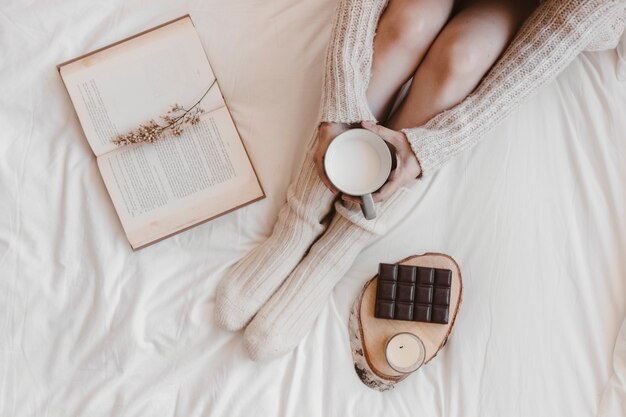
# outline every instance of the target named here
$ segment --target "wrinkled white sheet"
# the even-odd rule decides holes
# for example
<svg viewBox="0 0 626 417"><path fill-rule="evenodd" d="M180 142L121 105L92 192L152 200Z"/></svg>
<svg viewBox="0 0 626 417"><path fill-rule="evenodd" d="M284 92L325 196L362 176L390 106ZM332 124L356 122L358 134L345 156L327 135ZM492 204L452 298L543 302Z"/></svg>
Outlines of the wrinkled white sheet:
<svg viewBox="0 0 626 417"><path fill-rule="evenodd" d="M231 264L268 235L314 122L320 93L322 63L334 1L254 0L153 1L131 0L0 0L0 417L44 416L410 416L625 416L626 332L622 325L626 311L626 83L616 80L617 55L614 51L582 55L555 81L531 99L475 148L420 185L423 195L406 223L367 249L335 291L312 331L295 352L273 362L258 364L247 359L240 336L217 329L212 320L215 285ZM188 12L190 12L269 198L133 254L128 246L54 64ZM464 300L453 336L435 360L390 392L378 393L361 384L353 370L346 326L351 300L379 263L427 251L452 254L462 267L465 284Z"/></svg>

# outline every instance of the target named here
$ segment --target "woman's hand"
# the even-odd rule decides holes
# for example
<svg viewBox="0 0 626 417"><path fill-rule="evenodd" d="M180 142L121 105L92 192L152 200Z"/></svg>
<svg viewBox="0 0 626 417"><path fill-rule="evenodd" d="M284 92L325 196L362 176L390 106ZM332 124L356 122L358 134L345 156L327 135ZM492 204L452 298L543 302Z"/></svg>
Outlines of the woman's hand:
<svg viewBox="0 0 626 417"><path fill-rule="evenodd" d="M328 147L334 138L350 128L350 125L343 123L329 123L325 122L320 124L317 143L317 148L314 155L314 159L319 176L328 189L335 194L339 192L330 181L326 175L324 167L324 156Z"/></svg>
<svg viewBox="0 0 626 417"><path fill-rule="evenodd" d="M395 147L396 151L397 166L392 172L388 180L379 191L373 194L373 198L375 202L380 202L386 200L397 190L401 187L410 185L421 173L421 169L418 160L411 147L404 133L392 130L382 126L368 122L361 122L362 127L375 133ZM360 198L346 195L341 195L343 200L358 203L362 202Z"/></svg>
<svg viewBox="0 0 626 417"><path fill-rule="evenodd" d="M395 147L396 151L397 166L392 172L388 180L379 191L373 194L374 201L379 202L388 199L398 188L409 185L422 173L417 159L411 148L409 143L404 133L392 130L385 127L368 122L362 122L361 126L375 133ZM328 147L334 138L352 127L344 123L330 123L324 122L319 126L318 142L314 157L318 173L323 182L329 190L335 194L339 193L327 177L324 167L324 156ZM360 205L361 198L343 194L341 198L346 201L351 201Z"/></svg>

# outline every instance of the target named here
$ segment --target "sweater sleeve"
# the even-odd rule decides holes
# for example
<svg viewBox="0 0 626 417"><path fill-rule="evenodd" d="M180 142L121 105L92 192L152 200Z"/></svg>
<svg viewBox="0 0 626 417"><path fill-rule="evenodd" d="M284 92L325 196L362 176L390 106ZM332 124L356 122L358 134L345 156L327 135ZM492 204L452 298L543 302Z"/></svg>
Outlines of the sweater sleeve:
<svg viewBox="0 0 626 417"><path fill-rule="evenodd" d="M354 123L366 120L371 121L376 120L369 107L366 98L366 92L371 73L373 49L373 41L378 21L387 3L387 0L340 0L334 22L330 41L326 54L326 63L321 111L321 121L328 122Z"/></svg>
<svg viewBox="0 0 626 417"><path fill-rule="evenodd" d="M471 95L454 107L434 117L423 126L403 130L409 141L419 161L424 176L435 171L451 158L476 144L480 138L510 114L522 100L553 79L583 50L614 48L626 22L626 0L550 0L541 4L523 26L503 55Z"/></svg>

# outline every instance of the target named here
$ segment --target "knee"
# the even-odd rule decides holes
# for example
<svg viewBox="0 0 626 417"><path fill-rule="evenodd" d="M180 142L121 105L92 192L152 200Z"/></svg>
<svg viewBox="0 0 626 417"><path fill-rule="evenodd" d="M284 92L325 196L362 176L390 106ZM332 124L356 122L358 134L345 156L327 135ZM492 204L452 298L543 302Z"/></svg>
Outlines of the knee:
<svg viewBox="0 0 626 417"><path fill-rule="evenodd" d="M453 34L447 36L429 54L430 55L425 63L435 83L444 89L464 87L469 88L469 86L475 87L481 79L489 67L491 60L489 57L484 56L484 52L479 50L476 46L467 42L460 36L456 36Z"/></svg>
<svg viewBox="0 0 626 417"><path fill-rule="evenodd" d="M471 76L480 72L481 68L481 54L474 45L470 44L460 37L452 35L447 37L446 41L443 47L439 49L435 55L439 65L439 71L445 78L458 78Z"/></svg>
<svg viewBox="0 0 626 417"><path fill-rule="evenodd" d="M387 42L410 53L421 49L432 42L445 23L447 17L443 14L439 17L436 13L415 7L405 7L401 13L396 13L392 16L389 16L385 24L381 24L377 36L381 36Z"/></svg>

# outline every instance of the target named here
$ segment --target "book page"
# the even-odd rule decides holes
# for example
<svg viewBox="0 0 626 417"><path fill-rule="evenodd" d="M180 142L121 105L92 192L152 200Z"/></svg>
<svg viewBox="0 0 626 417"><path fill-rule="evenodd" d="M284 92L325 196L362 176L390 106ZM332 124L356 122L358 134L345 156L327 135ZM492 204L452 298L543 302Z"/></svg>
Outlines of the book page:
<svg viewBox="0 0 626 417"><path fill-rule="evenodd" d="M98 162L104 181L132 246L136 248L255 200L263 197L263 192L226 107L202 115L198 124L185 127L181 136L165 138L151 144L129 145L99 157Z"/></svg>
<svg viewBox="0 0 626 417"><path fill-rule="evenodd" d="M158 122L159 116L164 115L174 103L188 108L200 99L214 80L214 75L190 17L185 17L161 27L61 66L59 70L66 86L88 141L94 153L99 156L117 148L111 141L117 136L128 132L153 119ZM215 83L200 105L208 111L221 107L224 103L219 87Z"/></svg>

